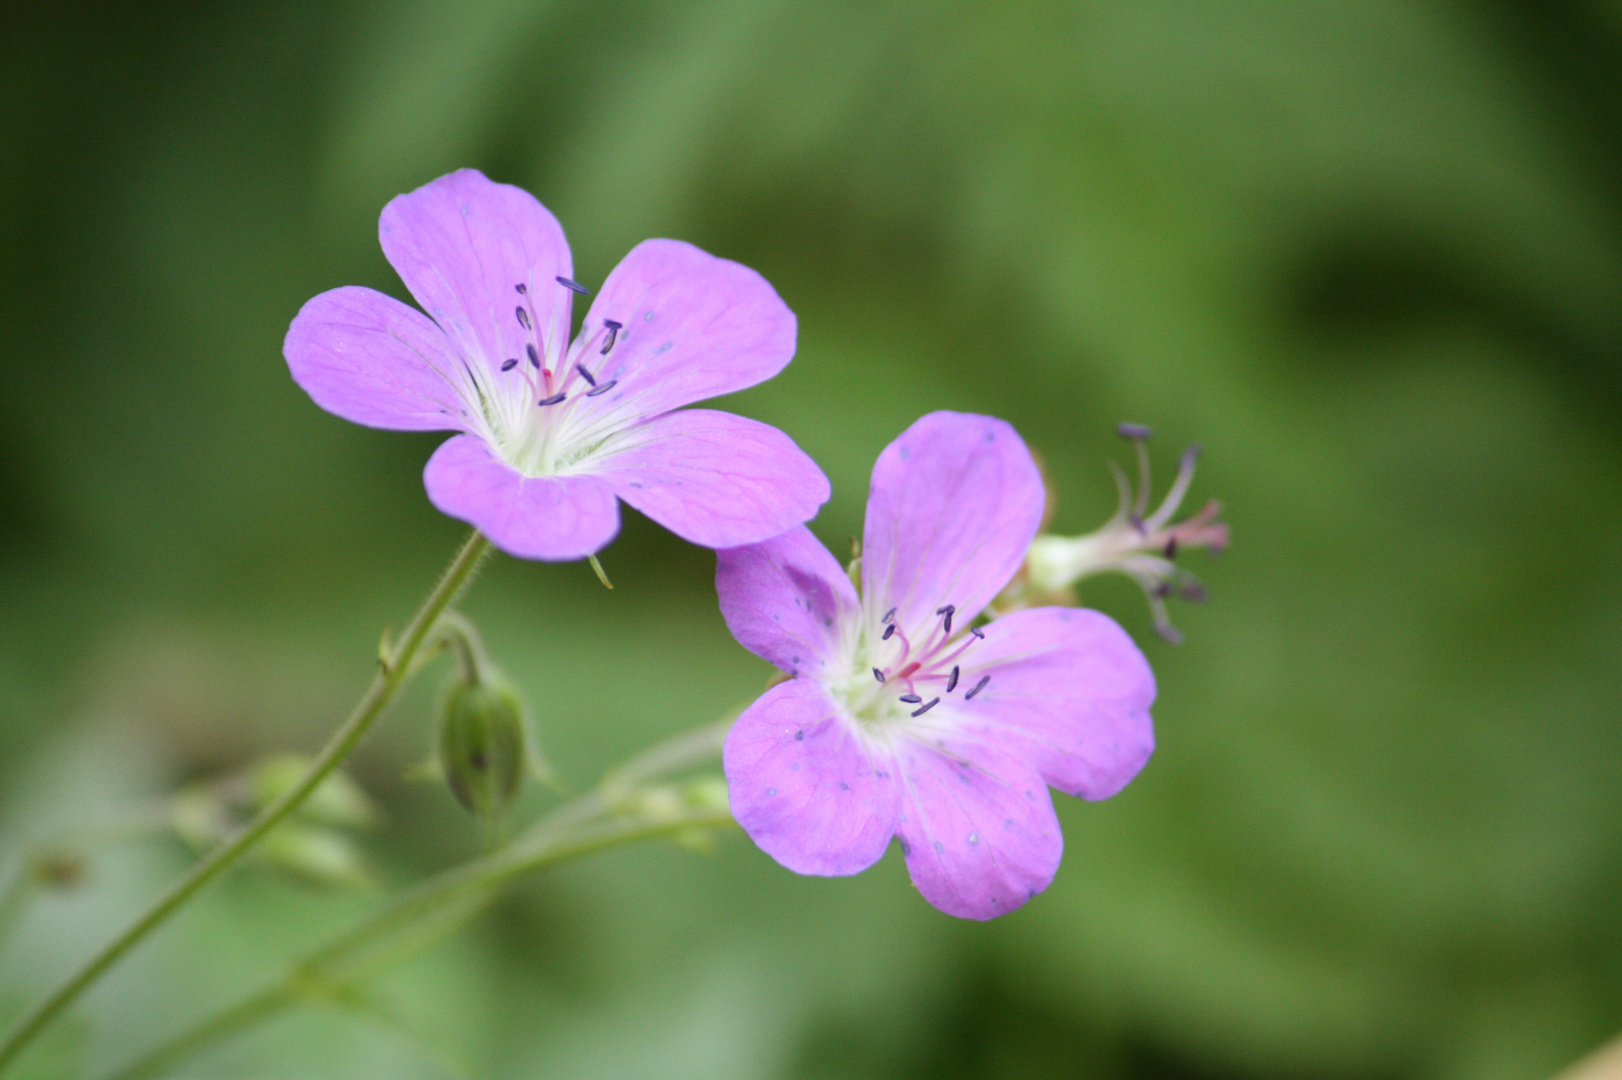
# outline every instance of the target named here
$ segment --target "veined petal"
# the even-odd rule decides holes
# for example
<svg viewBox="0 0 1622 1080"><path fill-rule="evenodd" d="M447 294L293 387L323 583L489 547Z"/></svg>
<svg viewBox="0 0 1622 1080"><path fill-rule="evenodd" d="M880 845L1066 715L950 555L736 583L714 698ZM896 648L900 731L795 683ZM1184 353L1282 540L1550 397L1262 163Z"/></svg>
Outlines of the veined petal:
<svg viewBox="0 0 1622 1080"><path fill-rule="evenodd" d="M641 418L659 415L681 406L752 386L777 374L793 356L797 331L795 317L766 280L753 270L678 241L657 239L641 242L612 270L588 312L570 362L584 365L600 387L614 380L614 389L578 402L569 418L570 426L585 433L573 438L586 442ZM610 341L605 319L621 324L606 355L600 350Z"/></svg>
<svg viewBox="0 0 1622 1080"><path fill-rule="evenodd" d="M1157 692L1152 670L1130 637L1108 617L1087 609L1039 608L1015 612L984 627L985 638L964 655L962 682L966 688L988 674L991 681L971 700L948 694L934 712L940 723L954 724L960 735L1000 746L1028 762L1049 785L1081 798L1095 800L1113 796L1141 770L1154 749L1154 735L1149 709Z"/></svg>
<svg viewBox="0 0 1622 1080"><path fill-rule="evenodd" d="M864 533L862 573L866 612L874 620L893 607L903 627L917 627L934 619L936 609L949 603L955 606L957 625L965 625L1000 591L1018 569L1040 524L1046 498L1040 474L1018 433L1003 420L978 415L936 411L919 419L881 453L873 472Z"/></svg>
<svg viewBox="0 0 1622 1080"><path fill-rule="evenodd" d="M487 445L475 436L459 435L440 445L428 462L423 476L430 500L443 513L470 523L486 535L497 548L517 557L551 561L577 560L598 551L618 532L619 518L616 498L607 482L592 476L526 478L492 454Z"/></svg>
<svg viewBox="0 0 1622 1080"><path fill-rule="evenodd" d="M838 677L849 664L843 645L858 616L859 602L848 576L824 546L802 524L766 542L717 551L716 585L723 617L735 638L747 649L793 675Z"/></svg>
<svg viewBox="0 0 1622 1080"><path fill-rule="evenodd" d="M294 319L284 340L284 351L293 379L322 409L348 420L372 427L399 430L452 430L465 427L464 407L446 375L457 362L442 331L421 313L375 290L353 286L323 292L306 303Z"/></svg>
<svg viewBox="0 0 1622 1080"><path fill-rule="evenodd" d="M723 760L732 814L753 841L778 862L796 873L829 876L855 874L880 859L893 833L901 796L894 761L870 749L816 680L796 678L771 689L739 717L725 741Z"/></svg>
<svg viewBox="0 0 1622 1080"><path fill-rule="evenodd" d="M683 410L646 421L610 441L610 452L590 463L590 472L609 482L619 497L687 541L711 548L733 547L764 540L811 519L830 493L829 482L814 462L778 429L754 420L715 410Z"/></svg>
<svg viewBox="0 0 1622 1080"><path fill-rule="evenodd" d="M568 340L572 293L556 279L572 277L571 255L559 223L533 196L516 187L492 182L476 170L464 169L437 179L412 192L395 197L383 210L379 225L381 245L389 261L420 305L444 330L465 359L493 371L506 359L522 359L531 343L547 358L562 357Z"/></svg>
<svg viewBox="0 0 1622 1080"><path fill-rule="evenodd" d="M1063 841L1048 791L1035 770L1015 755L989 744L944 735L929 743L908 739L896 747L904 786L902 816L896 829L913 883L932 905L953 916L985 920L1019 907L1050 883L1061 858Z"/></svg>

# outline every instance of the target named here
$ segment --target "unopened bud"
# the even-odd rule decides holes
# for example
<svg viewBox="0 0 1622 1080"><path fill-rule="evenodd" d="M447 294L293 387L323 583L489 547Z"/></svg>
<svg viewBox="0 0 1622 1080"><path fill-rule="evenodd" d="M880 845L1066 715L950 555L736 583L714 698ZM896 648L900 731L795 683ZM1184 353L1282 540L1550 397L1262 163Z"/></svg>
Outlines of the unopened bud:
<svg viewBox="0 0 1622 1080"><path fill-rule="evenodd" d="M504 684L486 679L475 682L459 680L451 685L445 696L438 739L438 753L446 780L459 801L473 813L488 820L499 816L520 792L528 764L526 735L521 705L515 693Z"/></svg>

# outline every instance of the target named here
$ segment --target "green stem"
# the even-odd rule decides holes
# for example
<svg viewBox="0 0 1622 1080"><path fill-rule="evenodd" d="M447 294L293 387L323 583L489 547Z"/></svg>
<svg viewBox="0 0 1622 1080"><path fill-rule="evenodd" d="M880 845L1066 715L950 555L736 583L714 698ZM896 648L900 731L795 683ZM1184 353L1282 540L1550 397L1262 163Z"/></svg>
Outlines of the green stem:
<svg viewBox="0 0 1622 1080"><path fill-rule="evenodd" d="M502 887L520 876L566 860L617 845L698 828L730 825L733 819L725 805L654 807L619 813L635 791L624 782L638 783L717 756L726 724L698 729L648 751L609 776L601 787L559 808L500 850L438 874L395 899L360 924L294 964L288 975L279 983L224 1010L117 1073L111 1080L149 1080L190 1054L304 1001L340 999L349 988L391 963L430 945L496 897Z"/></svg>
<svg viewBox="0 0 1622 1080"><path fill-rule="evenodd" d="M397 647L380 650L380 669L359 703L317 756L300 782L263 809L257 817L200 861L113 940L104 946L57 990L22 1018L0 1047L0 1073L47 1026L123 956L169 918L193 896L251 848L302 803L351 752L394 697L412 668L412 662L439 618L460 593L490 550L489 541L476 531L468 537L439 582L409 623Z"/></svg>

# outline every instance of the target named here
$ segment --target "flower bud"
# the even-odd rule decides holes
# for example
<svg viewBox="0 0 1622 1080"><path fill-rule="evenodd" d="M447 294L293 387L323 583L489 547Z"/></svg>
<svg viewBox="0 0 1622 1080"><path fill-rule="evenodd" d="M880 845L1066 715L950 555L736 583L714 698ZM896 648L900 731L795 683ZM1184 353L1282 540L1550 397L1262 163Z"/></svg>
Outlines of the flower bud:
<svg viewBox="0 0 1622 1080"><path fill-rule="evenodd" d="M445 778L459 801L470 811L486 820L498 817L520 792L528 763L526 734L521 705L515 693L506 684L486 678L476 681L460 678L448 688L443 703L437 750Z"/></svg>

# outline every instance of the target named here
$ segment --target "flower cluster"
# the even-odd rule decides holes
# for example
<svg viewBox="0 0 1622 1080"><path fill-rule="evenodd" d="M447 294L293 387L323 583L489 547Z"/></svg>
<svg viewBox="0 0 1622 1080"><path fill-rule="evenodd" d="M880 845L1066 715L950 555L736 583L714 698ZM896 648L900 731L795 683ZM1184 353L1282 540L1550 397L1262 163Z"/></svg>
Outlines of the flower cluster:
<svg viewBox="0 0 1622 1080"><path fill-rule="evenodd" d="M1113 796L1141 770L1153 750L1154 678L1140 650L1109 617L1069 606L1068 587L1083 574L1117 568L1143 581L1164 629L1162 597L1183 577L1170 561L1178 547L1219 546L1227 539L1213 506L1180 526L1170 522L1192 476L1191 455L1165 503L1148 517L1147 430L1123 429L1138 444L1143 480L1135 498L1123 476L1122 512L1100 533L1074 540L1038 536L1046 497L1037 464L1012 426L992 417L937 411L918 420L880 455L873 474L858 573L844 569L804 526L830 494L821 470L780 431L737 415L681 407L763 381L785 367L795 349L795 318L759 274L679 242L654 239L637 246L610 274L571 341L571 299L581 293L558 223L532 196L464 169L393 200L381 215L382 249L426 314L372 290L349 286L315 296L294 319L284 350L294 378L323 409L374 428L457 431L429 459L424 479L431 502L515 556L553 560L590 557L616 534L620 498L687 540L718 550L717 588L725 621L739 641L785 675L738 718L723 749L732 812L751 838L782 865L803 874L850 875L875 863L895 839L915 884L930 903L953 915L985 920L1019 907L1053 880L1063 844L1048 787L1088 800Z"/></svg>

